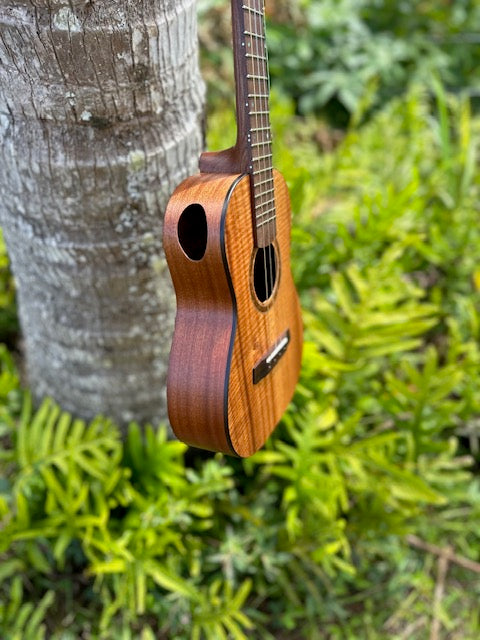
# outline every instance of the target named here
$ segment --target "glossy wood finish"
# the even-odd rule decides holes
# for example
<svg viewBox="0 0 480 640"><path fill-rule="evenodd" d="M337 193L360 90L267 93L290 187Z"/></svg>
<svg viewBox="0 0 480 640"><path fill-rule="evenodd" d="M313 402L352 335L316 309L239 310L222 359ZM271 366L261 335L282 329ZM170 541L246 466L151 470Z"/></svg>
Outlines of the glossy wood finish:
<svg viewBox="0 0 480 640"><path fill-rule="evenodd" d="M165 252L177 297L177 313L169 365L167 384L167 396L169 419L175 433L179 439L194 446L233 454L225 427L225 411L224 406L225 380L229 364L229 354L235 319L231 288L224 265L222 220L228 193L235 181L235 176L201 174L190 177L181 184L172 195L165 214L163 241ZM185 255L178 239L178 221L185 208L192 203L202 204L207 216L208 233L206 253L201 261L195 263Z"/></svg>
<svg viewBox="0 0 480 640"><path fill-rule="evenodd" d="M272 300L262 309L254 299L252 283L252 257L255 250L251 208L250 183L248 176L201 174L185 180L171 198L165 218L164 246L177 297L177 315L169 368L167 388L169 415L173 429L180 439L194 446L245 456L250 455L262 446L280 419L293 394L300 368L302 336L301 315L289 265L290 211L289 196L283 178L275 172L275 189L277 205L277 243L280 263L278 285ZM194 203L202 204L206 212L208 227L207 251L201 261L192 261L185 255L178 241L178 221L185 208ZM292 337L286 351L269 375L257 384L253 385L253 367L274 346L288 328Z"/></svg>
<svg viewBox="0 0 480 640"><path fill-rule="evenodd" d="M169 417L176 436L191 445L241 456L249 456L261 447L280 419L293 394L300 370L302 335L301 315L290 269L290 204L284 179L273 171L269 109L269 78L265 39L264 0L232 0L232 12L237 111L237 141L234 147L220 152L202 154L200 161L201 174L187 179L174 193L167 208L164 230L164 247L177 296L177 315L169 368L167 387ZM254 288L254 267L256 252L268 262L272 254L272 245L276 247L278 261L276 286L270 299L263 303L256 298ZM195 257L183 230L192 223L191 247L196 247L201 233L195 233L195 221L190 220L192 210L204 217L201 207L205 210L208 233L206 251L201 260L191 260L183 250ZM183 225L187 214L183 216L181 240L178 235L179 221L189 206L189 225ZM266 276L264 291L272 291ZM285 335L291 338L285 350ZM262 290L263 282L257 283L257 291Z"/></svg>
<svg viewBox="0 0 480 640"><path fill-rule="evenodd" d="M235 337L229 383L228 420L231 441L235 452L241 456L249 456L262 446L279 421L293 395L300 371L302 344L302 324L299 304L290 269L290 235L291 215L289 194L284 180L278 172L274 172L274 179L277 208L277 232L276 239L280 261L278 287L266 312L260 310L253 297L251 259L254 248L253 234L243 232L251 218L249 208L250 193L248 180L244 179L233 192L227 214L226 235L226 248L231 277L236 296L238 325ZM290 330L290 342L285 353L268 376L257 385L253 385L253 367L278 341L286 329Z"/></svg>

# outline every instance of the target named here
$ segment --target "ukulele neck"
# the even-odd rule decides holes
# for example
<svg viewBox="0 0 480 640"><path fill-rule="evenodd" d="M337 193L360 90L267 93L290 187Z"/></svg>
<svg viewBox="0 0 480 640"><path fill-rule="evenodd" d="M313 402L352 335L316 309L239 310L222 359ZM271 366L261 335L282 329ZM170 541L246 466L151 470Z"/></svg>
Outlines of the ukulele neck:
<svg viewBox="0 0 480 640"><path fill-rule="evenodd" d="M243 173L250 175L254 242L256 247L266 247L274 241L276 236L276 217L272 155L272 141L269 108L270 84L266 44L264 0L232 0L233 50L234 56L236 94L237 138L235 146L225 151L202 154L200 161L200 170L205 173Z"/></svg>
<svg viewBox="0 0 480 640"><path fill-rule="evenodd" d="M250 174L254 234L255 246L265 247L274 241L276 233L276 221L272 155L272 141L269 104L270 86L265 26L264 0L232 0L233 28L233 46L234 50L238 133L236 147L243 150L243 172Z"/></svg>
<svg viewBox="0 0 480 640"><path fill-rule="evenodd" d="M273 177L272 150L272 137L270 123L270 82L265 31L265 15L264 0L232 0L234 25L240 25L233 31L233 44L235 60L235 78L237 90L237 121L238 131L237 146L243 145L245 150L246 172L250 175L255 243L257 247L265 247L274 241L276 233L275 199Z"/></svg>

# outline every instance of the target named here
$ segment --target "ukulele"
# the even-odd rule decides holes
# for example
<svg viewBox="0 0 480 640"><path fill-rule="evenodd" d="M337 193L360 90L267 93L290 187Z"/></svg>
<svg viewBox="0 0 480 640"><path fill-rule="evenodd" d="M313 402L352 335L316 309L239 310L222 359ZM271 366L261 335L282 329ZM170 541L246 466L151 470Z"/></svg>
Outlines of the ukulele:
<svg viewBox="0 0 480 640"><path fill-rule="evenodd" d="M167 395L169 418L176 437L192 446L244 457L251 455L262 446L279 421L291 399L299 376L302 346L302 324L299 304L290 269L290 239L291 213L289 195L284 179L272 166L272 143L269 113L269 78L265 34L264 0L232 0L233 42L236 90L237 138L235 147L219 152L201 154L200 173L183 181L171 197L165 214L163 244L177 299L177 312L167 380Z"/></svg>

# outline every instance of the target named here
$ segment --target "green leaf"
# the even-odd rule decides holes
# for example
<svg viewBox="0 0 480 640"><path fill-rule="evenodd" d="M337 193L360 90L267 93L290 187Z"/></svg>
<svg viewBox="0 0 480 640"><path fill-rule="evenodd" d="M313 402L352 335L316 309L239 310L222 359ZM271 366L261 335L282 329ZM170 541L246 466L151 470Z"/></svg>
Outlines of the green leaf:
<svg viewBox="0 0 480 640"><path fill-rule="evenodd" d="M146 564L145 569L146 573L151 576L155 583L168 591L184 596L193 601L198 600L198 594L195 588L179 576L173 574L166 569L158 562L151 560Z"/></svg>

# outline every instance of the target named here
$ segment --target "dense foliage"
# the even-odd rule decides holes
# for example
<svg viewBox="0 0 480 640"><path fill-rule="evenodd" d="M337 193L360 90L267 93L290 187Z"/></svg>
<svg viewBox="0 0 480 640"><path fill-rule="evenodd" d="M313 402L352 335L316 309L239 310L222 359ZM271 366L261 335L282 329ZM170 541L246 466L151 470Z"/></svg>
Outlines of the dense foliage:
<svg viewBox="0 0 480 640"><path fill-rule="evenodd" d="M388 98L403 93L410 81L425 82L435 73L451 91L465 91L478 98L480 82L480 4L475 0L404 0L397 2L385 0L300 0L296 2L274 0L266 3L269 14L269 45L273 82L277 89L294 99L298 112L307 113L324 109L335 122L345 122L348 116L355 111L368 93L373 107L383 103ZM228 3L218 0L200 0L200 8L205 13L202 34L208 60L215 63L215 74L210 76L212 88L218 89L218 71L221 64L225 66L225 78L231 78L229 40ZM212 29L217 29L223 23L222 38L211 40Z"/></svg>
<svg viewBox="0 0 480 640"><path fill-rule="evenodd" d="M305 312L306 339L302 378L291 408L265 449L247 461L189 451L183 444L167 440L165 431L131 425L124 443L118 428L104 417L87 425L70 417L48 400L36 411L21 386L9 349L0 350L0 637L10 640L201 638L420 639L427 637L433 619L451 639L475 640L480 634L478 573L452 563L448 570L445 596L438 600L435 555L413 548L409 534L478 561L480 501L480 484L477 478L480 395L480 228L477 221L480 186L477 161L480 121L471 116L469 100L446 96L438 85L435 106L421 88L389 104L360 129L354 122L337 149L320 154L321 125L313 119L295 119L293 104L276 96L273 113L277 164L290 183L294 214L293 265ZM231 113L221 111L213 117L211 147L227 145L220 133L231 127ZM13 304L7 272L3 275L0 301L5 318L10 318Z"/></svg>

